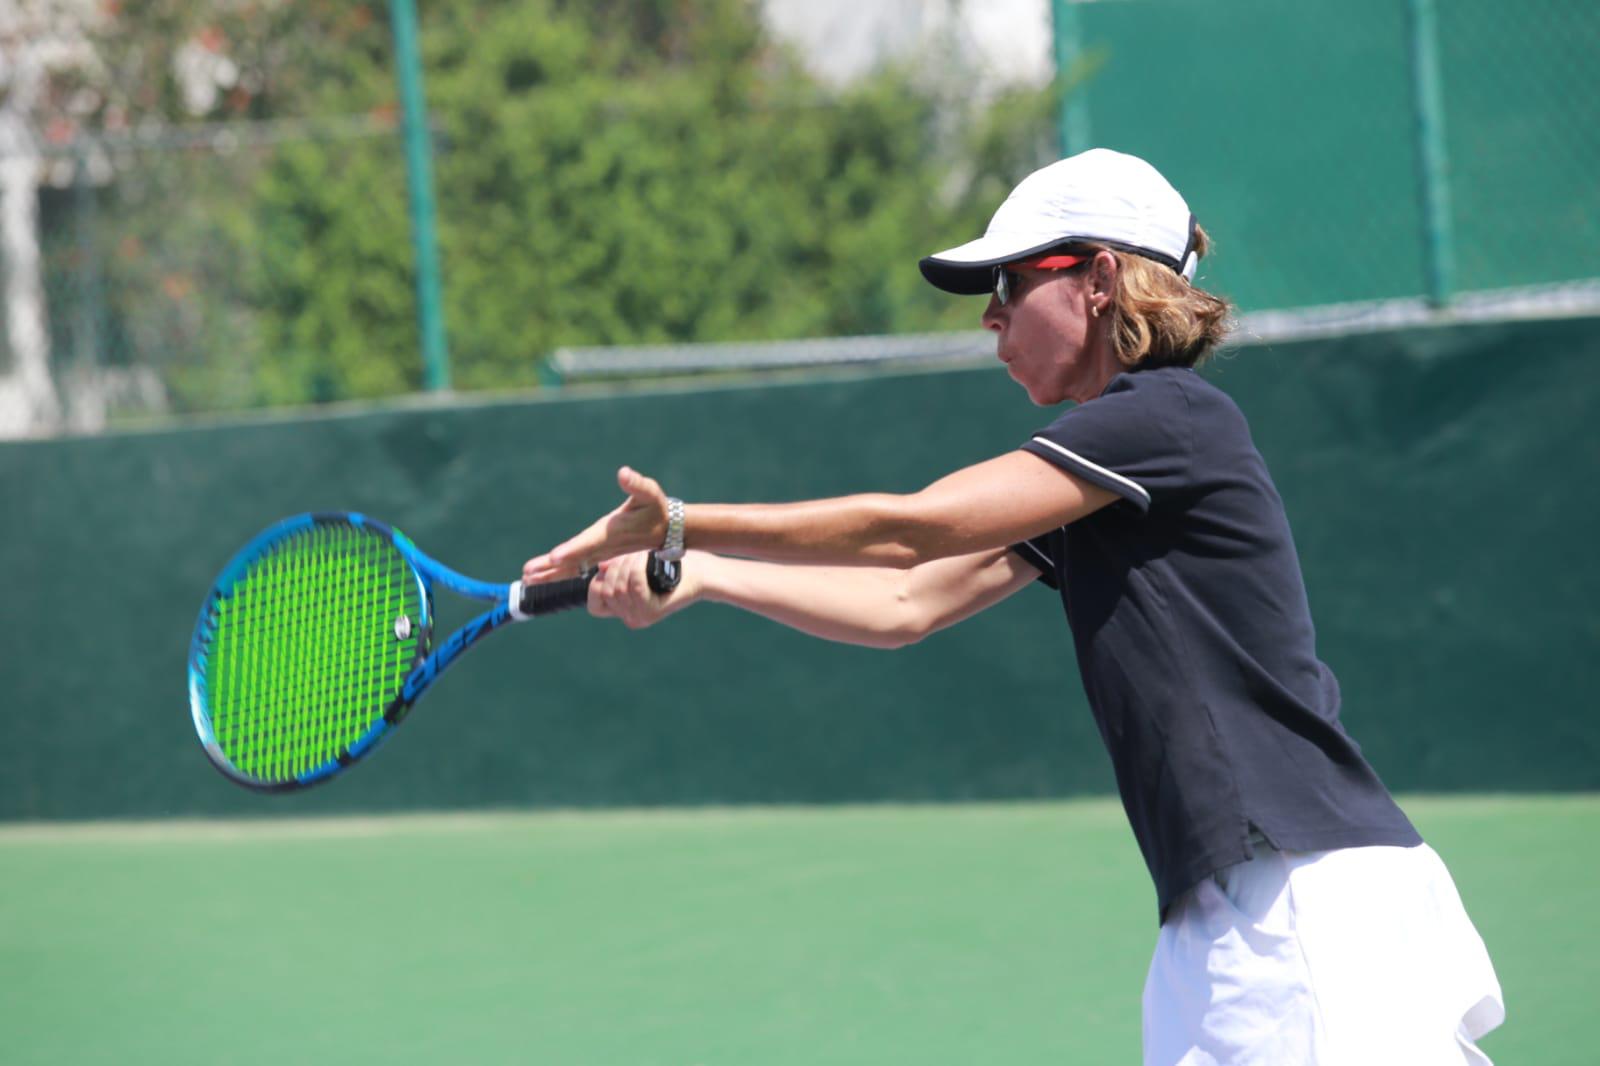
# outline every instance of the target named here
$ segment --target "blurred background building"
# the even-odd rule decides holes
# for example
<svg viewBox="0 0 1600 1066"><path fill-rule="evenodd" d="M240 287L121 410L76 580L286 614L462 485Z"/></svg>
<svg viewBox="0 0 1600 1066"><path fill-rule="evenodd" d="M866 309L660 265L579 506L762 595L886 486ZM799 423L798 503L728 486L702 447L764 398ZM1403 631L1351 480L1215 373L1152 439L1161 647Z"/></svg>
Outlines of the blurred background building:
<svg viewBox="0 0 1600 1066"><path fill-rule="evenodd" d="M799 48L810 71L835 86L863 76L888 62L927 63L926 76L937 79L942 72L929 61L933 56L946 55L947 75L964 79L975 78L983 87L1046 83L1054 76L1050 0L993 0L987 3L964 3L959 0L886 0L866 5L849 0L762 0L763 20L776 37Z"/></svg>

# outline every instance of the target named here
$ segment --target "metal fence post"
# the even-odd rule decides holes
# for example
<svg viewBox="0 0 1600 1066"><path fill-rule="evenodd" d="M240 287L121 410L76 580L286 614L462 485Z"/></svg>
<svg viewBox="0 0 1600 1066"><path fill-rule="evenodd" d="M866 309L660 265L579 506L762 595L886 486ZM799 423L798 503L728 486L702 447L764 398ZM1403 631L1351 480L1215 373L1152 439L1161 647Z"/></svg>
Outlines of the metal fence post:
<svg viewBox="0 0 1600 1066"><path fill-rule="evenodd" d="M1450 196L1449 161L1445 140L1443 95L1440 81L1435 0L1408 0L1417 158L1418 162L1429 302L1437 308L1448 304L1454 287L1454 243Z"/></svg>
<svg viewBox="0 0 1600 1066"><path fill-rule="evenodd" d="M74 145L73 202L75 253L71 276L75 285L71 298L75 312L73 349L80 371L89 373L104 361L100 351L103 314L103 298L100 275L98 196L92 180L91 167L92 142L81 134Z"/></svg>
<svg viewBox="0 0 1600 1066"><path fill-rule="evenodd" d="M450 372L445 333L435 226L435 204L431 163L431 147L418 42L417 16L414 0L390 0L396 51L396 64L403 109L403 129L407 164L409 199L415 257L419 323L425 372L425 386L430 390L450 389Z"/></svg>

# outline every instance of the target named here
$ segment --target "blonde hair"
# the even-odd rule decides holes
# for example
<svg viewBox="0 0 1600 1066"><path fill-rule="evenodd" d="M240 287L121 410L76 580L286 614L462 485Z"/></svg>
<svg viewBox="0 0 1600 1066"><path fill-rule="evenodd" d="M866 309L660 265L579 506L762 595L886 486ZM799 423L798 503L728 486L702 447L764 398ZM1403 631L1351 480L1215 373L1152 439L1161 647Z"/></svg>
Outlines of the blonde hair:
<svg viewBox="0 0 1600 1066"><path fill-rule="evenodd" d="M1119 361L1126 367L1198 366L1226 336L1232 305L1225 299L1193 286L1172 268L1139 255L1109 248L1119 264L1112 297L1107 308L1112 348ZM1210 246L1210 238L1196 225L1195 253L1203 258Z"/></svg>

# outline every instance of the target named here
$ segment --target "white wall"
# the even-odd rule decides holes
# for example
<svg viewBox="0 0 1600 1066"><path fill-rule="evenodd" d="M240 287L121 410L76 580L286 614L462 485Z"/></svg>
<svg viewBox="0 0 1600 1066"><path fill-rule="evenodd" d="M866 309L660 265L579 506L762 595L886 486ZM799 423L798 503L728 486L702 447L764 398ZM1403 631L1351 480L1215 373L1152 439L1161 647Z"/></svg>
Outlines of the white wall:
<svg viewBox="0 0 1600 1066"><path fill-rule="evenodd" d="M761 0L767 24L776 36L797 48L816 75L835 83L847 82L886 59L909 60L929 75L956 65L968 67L965 76L977 78L980 87L993 88L1014 82L1043 83L1053 75L1052 43L1049 0Z"/></svg>

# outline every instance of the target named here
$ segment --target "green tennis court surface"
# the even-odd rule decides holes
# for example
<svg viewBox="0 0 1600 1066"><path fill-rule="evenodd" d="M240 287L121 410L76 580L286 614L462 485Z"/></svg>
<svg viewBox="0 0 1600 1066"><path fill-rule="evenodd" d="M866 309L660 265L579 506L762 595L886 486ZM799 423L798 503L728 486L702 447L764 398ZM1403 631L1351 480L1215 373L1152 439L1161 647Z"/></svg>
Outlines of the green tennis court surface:
<svg viewBox="0 0 1600 1066"><path fill-rule="evenodd" d="M1138 994L1155 929L1152 893L1119 809L1110 801L1065 804L487 815L254 823L158 823L0 827L0 1062L32 1063L488 1063L663 1064L1124 1063L1138 1060ZM1498 965L1512 1018L1484 1047L1501 1063L1590 1064L1600 930L1594 900L1600 795L1564 797L1411 798L1405 805L1448 863Z"/></svg>

